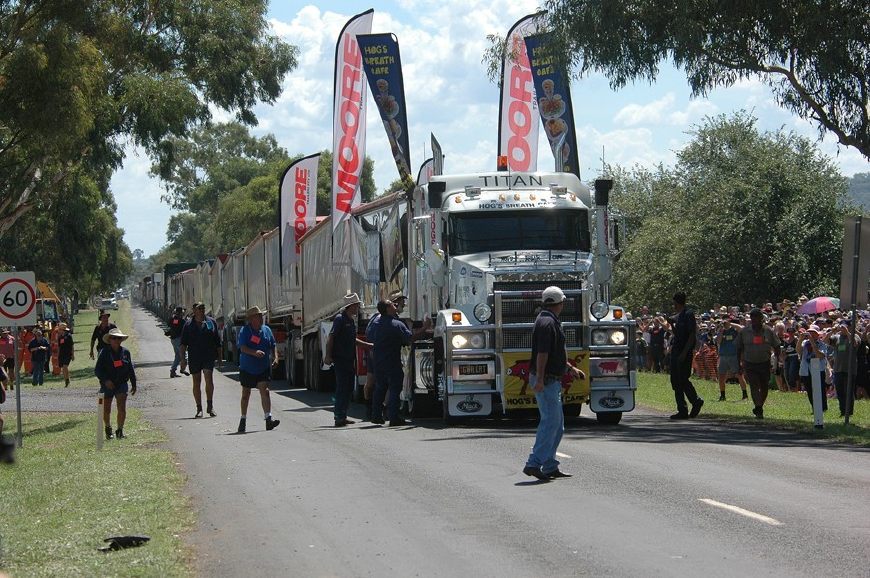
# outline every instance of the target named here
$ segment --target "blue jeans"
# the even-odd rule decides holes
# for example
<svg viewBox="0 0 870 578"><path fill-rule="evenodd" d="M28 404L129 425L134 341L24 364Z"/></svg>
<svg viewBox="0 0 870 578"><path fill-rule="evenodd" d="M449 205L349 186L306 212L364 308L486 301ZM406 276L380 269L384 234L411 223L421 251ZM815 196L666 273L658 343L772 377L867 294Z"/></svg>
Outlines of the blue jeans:
<svg viewBox="0 0 870 578"><path fill-rule="evenodd" d="M44 361L40 361L38 362L34 362L32 368L33 369L32 376L32 385L43 385L44 379Z"/></svg>
<svg viewBox="0 0 870 578"><path fill-rule="evenodd" d="M534 392L540 415L540 420L536 434L535 443L526 463L527 467L540 468L546 475L557 470L560 462L556 458L556 453L564 431L564 419L561 396L562 387L560 381L554 380L546 383L542 392Z"/></svg>
<svg viewBox="0 0 870 578"><path fill-rule="evenodd" d="M783 372L786 382L790 388L796 388L799 382L798 372L799 370L799 358L796 356L785 356L784 363Z"/></svg>
<svg viewBox="0 0 870 578"><path fill-rule="evenodd" d="M379 419L383 417L383 406L385 398L387 399L388 420L395 421L399 419L399 415L400 395L403 387L404 377L403 369L398 369L383 371L376 371L376 385L372 402L372 419Z"/></svg>
<svg viewBox="0 0 870 578"><path fill-rule="evenodd" d="M335 379L334 412L334 418L336 422L347 418L347 413L351 397L354 390L354 384L356 377L355 371L353 365L346 366L335 363L334 367Z"/></svg>
<svg viewBox="0 0 870 578"><path fill-rule="evenodd" d="M181 337L180 337L170 339L174 350L174 359L173 363L171 367L171 372L175 373L180 364L181 358L180 349L181 341Z"/></svg>

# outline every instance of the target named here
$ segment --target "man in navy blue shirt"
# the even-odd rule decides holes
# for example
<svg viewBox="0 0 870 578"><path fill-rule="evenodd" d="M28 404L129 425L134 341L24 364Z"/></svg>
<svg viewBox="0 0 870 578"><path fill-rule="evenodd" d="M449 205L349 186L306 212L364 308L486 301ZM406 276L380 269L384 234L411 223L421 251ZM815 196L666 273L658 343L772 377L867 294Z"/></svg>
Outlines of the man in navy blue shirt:
<svg viewBox="0 0 870 578"><path fill-rule="evenodd" d="M377 306L380 316L375 323L372 331L373 339L376 384L372 404L372 423L384 425L383 404L386 397L390 427L406 425L406 421L399 416L399 400L404 381L404 375L401 352L403 347L429 330L432 321L428 319L421 328L412 333L404 322L398 318L397 304L388 300L381 300Z"/></svg>
<svg viewBox="0 0 870 578"><path fill-rule="evenodd" d="M369 343L358 338L356 321L361 301L356 293L349 293L344 298L344 306L334 319L331 331L327 340L324 364L334 366L336 386L335 391L334 414L334 427L343 427L356 422L347 418L347 411L354 388L356 379L356 345L366 348L372 347Z"/></svg>
<svg viewBox="0 0 870 578"><path fill-rule="evenodd" d="M196 403L197 411L195 418L202 418L201 387L202 376L205 375L207 404L207 412L212 417L216 416L213 407L213 371L216 359L220 353L221 340L216 321L205 314L205 307L203 303L195 303L193 309L193 317L185 323L181 336L180 356L183 360L186 356L193 383L193 395Z"/></svg>
<svg viewBox="0 0 870 578"><path fill-rule="evenodd" d="M696 417L704 403L703 399L699 397L690 379L692 370L692 360L694 348L696 341L696 324L694 313L686 307L686 293L678 292L673 297L674 307L676 314L672 320L673 334L671 346L670 375L671 384L675 394L677 413L671 415L669 419L678 420L687 419ZM687 406L686 397L691 405L691 411Z"/></svg>
<svg viewBox="0 0 870 578"><path fill-rule="evenodd" d="M257 305L247 310L247 323L241 330L238 336L237 345L240 352L239 366L240 370L240 380L242 388L241 405L241 415L238 432L243 434L246 430L246 416L251 390L255 388L259 390L267 430L271 430L278 426L281 420L272 419L269 386L272 369L278 362L276 343L272 331L264 322L264 312Z"/></svg>
<svg viewBox="0 0 870 578"><path fill-rule="evenodd" d="M34 334L34 338L29 343L28 348L31 354L32 366L32 385L43 385L44 381L44 373L46 360L50 354L50 343L44 338L41 329L35 329Z"/></svg>

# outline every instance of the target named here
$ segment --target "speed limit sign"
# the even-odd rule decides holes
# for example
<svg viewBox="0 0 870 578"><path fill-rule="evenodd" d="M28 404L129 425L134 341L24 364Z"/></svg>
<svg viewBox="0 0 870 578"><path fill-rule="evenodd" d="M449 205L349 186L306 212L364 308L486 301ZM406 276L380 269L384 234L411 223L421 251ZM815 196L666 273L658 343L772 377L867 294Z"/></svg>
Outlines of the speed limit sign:
<svg viewBox="0 0 870 578"><path fill-rule="evenodd" d="M0 325L10 325L23 326L36 325L37 321L36 306L36 282L34 272L7 272L0 274Z"/></svg>

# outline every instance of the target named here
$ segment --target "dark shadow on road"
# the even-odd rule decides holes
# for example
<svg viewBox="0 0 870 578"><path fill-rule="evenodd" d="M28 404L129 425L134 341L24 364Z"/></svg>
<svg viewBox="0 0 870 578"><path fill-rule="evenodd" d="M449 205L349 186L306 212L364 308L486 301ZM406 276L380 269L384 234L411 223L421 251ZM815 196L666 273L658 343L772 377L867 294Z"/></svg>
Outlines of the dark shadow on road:
<svg viewBox="0 0 870 578"><path fill-rule="evenodd" d="M724 422L711 418L675 423L667 419L667 415L629 414L624 415L621 425L600 425L592 415L566 419L565 439L579 440L590 439L634 443L681 443L731 445L749 445L771 447L814 447L837 450L845 450L870 454L870 448L836 442L814 437L807 433L790 430L760 427L756 425ZM505 418L470 421L455 425L447 425L439 418L412 417L414 426L444 433L441 437L422 440L428 442L448 441L460 439L493 439L509 437L527 437L534 434L538 421L531 419L514 420ZM327 410L332 407L332 393L292 389L277 393L295 400L308 407L287 410L301 412ZM365 413L365 406L352 402L348 417L363 420Z"/></svg>
<svg viewBox="0 0 870 578"><path fill-rule="evenodd" d="M532 480L530 481L515 482L514 486L520 487L537 486L551 483L551 480Z"/></svg>

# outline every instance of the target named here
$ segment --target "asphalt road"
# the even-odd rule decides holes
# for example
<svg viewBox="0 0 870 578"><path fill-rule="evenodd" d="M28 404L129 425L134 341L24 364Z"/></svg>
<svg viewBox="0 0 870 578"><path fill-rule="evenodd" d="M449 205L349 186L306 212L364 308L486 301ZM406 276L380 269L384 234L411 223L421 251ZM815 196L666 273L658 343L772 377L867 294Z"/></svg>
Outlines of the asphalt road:
<svg viewBox="0 0 870 578"><path fill-rule="evenodd" d="M185 473L199 523L188 539L196 553L196 570L203 576L264 575L305 576L606 576L870 576L870 450L813 441L794 433L699 420L673 423L661 415L639 411L625 416L620 427L602 427L589 417L571 421L561 446L563 466L574 478L536 484L520 473L534 436L534 424L502 422L447 428L437 420L419 420L410 427L388 428L362 423L343 429L333 429L330 396L274 385L273 413L282 423L272 432L265 431L257 398L252 396L247 435L237 435L239 387L234 370L216 375L216 418L195 420L189 378L168 379L171 346L150 314L134 308L134 324L140 344L141 383L156 393L145 414L166 430ZM352 416L360 417L363 408L354 405Z"/></svg>

